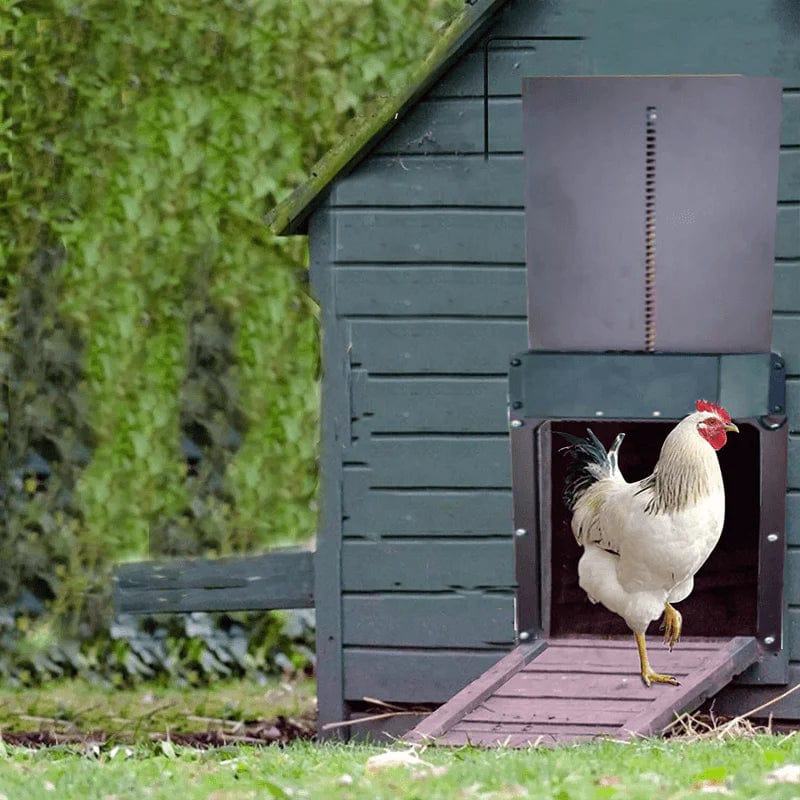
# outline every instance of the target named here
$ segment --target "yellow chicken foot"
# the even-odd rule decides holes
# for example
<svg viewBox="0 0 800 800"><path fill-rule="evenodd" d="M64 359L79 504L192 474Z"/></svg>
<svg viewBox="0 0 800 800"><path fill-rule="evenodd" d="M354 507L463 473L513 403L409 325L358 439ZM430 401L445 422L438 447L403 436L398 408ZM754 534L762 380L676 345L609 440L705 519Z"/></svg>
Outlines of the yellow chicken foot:
<svg viewBox="0 0 800 800"><path fill-rule="evenodd" d="M668 602L665 606L663 621L659 629L664 631L664 644L668 644L670 652L680 638L682 630L682 615L673 607Z"/></svg>
<svg viewBox="0 0 800 800"><path fill-rule="evenodd" d="M650 687L651 682L662 683L667 683L675 685L680 685L678 681L672 676L667 675L654 672L650 666L646 650L645 638L644 634L635 633L634 635L638 650L640 659L641 671L641 677L646 686Z"/></svg>

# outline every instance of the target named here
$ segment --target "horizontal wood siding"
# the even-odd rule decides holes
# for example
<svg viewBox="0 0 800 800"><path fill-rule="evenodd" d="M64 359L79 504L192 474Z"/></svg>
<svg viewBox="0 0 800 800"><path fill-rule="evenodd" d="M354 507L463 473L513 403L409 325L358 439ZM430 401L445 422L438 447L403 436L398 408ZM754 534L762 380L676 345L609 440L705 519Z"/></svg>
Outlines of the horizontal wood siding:
<svg viewBox="0 0 800 800"><path fill-rule="evenodd" d="M443 703L457 692L492 666L507 652L507 648L495 650L439 649L411 649L344 647L344 691L346 700L358 700L368 697L404 703Z"/></svg>
<svg viewBox="0 0 800 800"><path fill-rule="evenodd" d="M343 532L345 537L365 538L422 536L447 537L473 536L478 537L508 534L508 523L511 518L511 488L499 490L480 490L431 489L417 490L395 489L371 489L369 485L369 469L346 469L344 480L343 507L344 511Z"/></svg>
<svg viewBox="0 0 800 800"><path fill-rule="evenodd" d="M677 0L667 13L659 3L608 5L600 15L593 0L546 5L510 0L492 32L588 37L583 41L496 42L489 57L491 159L483 160L483 53L476 47L424 97L355 170L335 182L328 200L333 227L332 300L348 364L347 387L350 415L342 427L342 596L345 697L352 701L367 695L402 702L442 702L497 660L513 641L511 502L505 378L510 355L527 348L525 247L520 87L523 75L736 72L784 77L776 248L774 346L785 356L789 375L790 483L798 492L789 496L786 536L800 549L800 144L800 66L770 2L738 3L736 16L719 0L698 15L695 2ZM787 575L800 586L800 558L791 554ZM642 39L643 14L647 16L647 47L630 47Z"/></svg>
<svg viewBox="0 0 800 800"><path fill-rule="evenodd" d="M472 592L501 589L512 590L515 584L512 553L507 539L463 539L448 541L421 539L405 541L344 541L342 555L342 568L343 582L350 592L370 593L384 591L409 592Z"/></svg>
<svg viewBox="0 0 800 800"><path fill-rule="evenodd" d="M402 207L409 206L412 193L418 206L519 208L524 207L523 184L524 165L522 154L496 154L486 161L481 154L462 155L376 157L369 160L358 170L338 182L332 194L332 204L341 207L393 206ZM795 202L800 200L800 150L794 145L784 147L779 154L778 202Z"/></svg>
<svg viewBox="0 0 800 800"><path fill-rule="evenodd" d="M513 606L513 593L501 594L497 592L456 592L439 595L400 593L390 594L344 595L342 602L343 614L343 639L345 645L384 647L464 648L496 649L507 646L514 634Z"/></svg>
<svg viewBox="0 0 800 800"><path fill-rule="evenodd" d="M385 268L371 266L337 270L336 293L337 305L345 316L449 316L497 316L526 317L526 272L524 266L514 267L488 267L418 266Z"/></svg>
<svg viewBox="0 0 800 800"><path fill-rule="evenodd" d="M483 153L483 99L448 98L423 101L409 114L404 123L396 128L377 147L377 154L397 156L427 154L431 155L460 153L473 154ZM490 152L501 154L522 153L522 102L520 97L496 97L489 100ZM800 128L800 93L784 92L780 143L784 148L800 144L797 132Z"/></svg>

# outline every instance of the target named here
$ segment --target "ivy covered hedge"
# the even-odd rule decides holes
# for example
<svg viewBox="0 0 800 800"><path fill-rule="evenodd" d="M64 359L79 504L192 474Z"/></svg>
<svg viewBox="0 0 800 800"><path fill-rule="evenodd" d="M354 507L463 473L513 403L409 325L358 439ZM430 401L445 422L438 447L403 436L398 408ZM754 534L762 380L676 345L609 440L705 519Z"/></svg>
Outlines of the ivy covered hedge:
<svg viewBox="0 0 800 800"><path fill-rule="evenodd" d="M0 11L0 420L0 595L10 602L26 590L48 603L61 619L96 629L109 607L108 572L113 561L153 556L240 553L308 537L315 531L318 348L316 306L307 293L303 239L274 240L263 225L263 214L293 188L370 98L394 92L462 0L225 0L209 4L188 0L8 0Z"/></svg>

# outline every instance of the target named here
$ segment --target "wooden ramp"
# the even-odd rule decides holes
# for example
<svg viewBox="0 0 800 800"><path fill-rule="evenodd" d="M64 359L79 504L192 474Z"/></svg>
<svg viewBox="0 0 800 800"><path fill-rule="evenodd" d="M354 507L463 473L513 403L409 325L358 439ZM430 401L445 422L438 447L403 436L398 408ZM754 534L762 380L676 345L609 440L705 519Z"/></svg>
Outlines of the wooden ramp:
<svg viewBox="0 0 800 800"><path fill-rule="evenodd" d="M621 639L559 639L539 640L521 645L425 719L403 738L407 741L452 745L511 746L554 745L584 741L603 736L619 739L661 733L679 714L694 710L759 658L754 637L680 641L671 654L655 637L647 643L652 669L674 675L682 684L678 686L663 684L645 687L638 673L638 656L632 636Z"/></svg>

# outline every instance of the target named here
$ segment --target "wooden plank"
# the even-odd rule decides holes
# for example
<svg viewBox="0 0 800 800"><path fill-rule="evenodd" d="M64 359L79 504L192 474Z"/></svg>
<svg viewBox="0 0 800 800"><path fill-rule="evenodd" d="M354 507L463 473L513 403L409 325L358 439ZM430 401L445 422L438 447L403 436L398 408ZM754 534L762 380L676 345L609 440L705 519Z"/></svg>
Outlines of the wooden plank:
<svg viewBox="0 0 800 800"><path fill-rule="evenodd" d="M514 616L513 594L481 592L455 593L429 595L405 593L401 594L384 594L344 595L342 599L343 617L343 640L346 645L380 647L497 649L510 645L514 638L513 620Z"/></svg>
<svg viewBox="0 0 800 800"><path fill-rule="evenodd" d="M800 261L776 264L775 279L775 299L774 303L776 311L800 311Z"/></svg>
<svg viewBox="0 0 800 800"><path fill-rule="evenodd" d="M369 445L370 482L372 486L385 487L447 488L452 487L506 487L510 485L510 468L507 436L404 436L403 437L389 436L373 438Z"/></svg>
<svg viewBox="0 0 800 800"><path fill-rule="evenodd" d="M408 115L376 148L375 153L384 156L448 154L483 154L483 98L457 98L453 99L434 99L421 101ZM522 152L522 97L493 97L489 102L490 153L496 154L518 154ZM780 144L785 146L800 144L800 98L791 93L784 93Z"/></svg>
<svg viewBox="0 0 800 800"><path fill-rule="evenodd" d="M171 612L252 610L312 607L314 603L314 553L301 550L282 550L255 557L208 560L186 560L167 562L143 562L119 565L114 573L115 603L116 612L133 614Z"/></svg>
<svg viewBox="0 0 800 800"><path fill-rule="evenodd" d="M487 588L513 590L515 583L513 571L513 542L510 532L506 540L482 539L442 541L427 541L423 540L379 542L347 541L342 546L342 585L345 592L415 591L430 592L486 589Z"/></svg>
<svg viewBox="0 0 800 800"><path fill-rule="evenodd" d="M315 611L316 631L318 732L321 736L337 739L346 739L346 731L336 730L326 733L320 729L325 723L344 719L347 707L344 701L340 596L341 592L340 556L342 533L341 483L342 471L340 443L347 434L346 426L349 419L349 399L344 368L326 368L322 375L322 408L320 450L321 471L325 476L320 492L320 518L316 545L318 558L314 590L318 605ZM333 300L332 270L329 265L334 256L333 222L329 212L323 207L312 215L309 222L310 275L316 297L320 303L323 363L330 366L341 364L344 343Z"/></svg>
<svg viewBox="0 0 800 800"><path fill-rule="evenodd" d="M633 662L628 670L615 674L607 674L602 681L584 673L564 672L560 673L536 671L520 671L512 677L501 687L497 689L496 695L500 697L531 699L579 698L611 701L619 699L653 700L653 689L645 686L639 675L636 662Z"/></svg>
<svg viewBox="0 0 800 800"><path fill-rule="evenodd" d="M528 723L555 722L559 724L596 723L603 725L622 725L632 717L637 717L655 704L652 700L620 699L610 703L607 699L594 700L582 698L578 701L567 699L550 699L546 701L521 702L518 698L500 697L495 694L485 700L476 708L464 716L464 722L524 722Z"/></svg>
<svg viewBox="0 0 800 800"><path fill-rule="evenodd" d="M524 264L524 210L502 209L419 209L336 210L337 261L357 263L473 263Z"/></svg>
<svg viewBox="0 0 800 800"><path fill-rule="evenodd" d="M786 515L787 525L786 529L787 543L791 546L800 546L800 493L794 492L788 492L786 500Z"/></svg>
<svg viewBox="0 0 800 800"><path fill-rule="evenodd" d="M526 272L524 267L457 267L408 266L380 267L369 266L336 269L337 308L342 316L419 316L424 315L495 316L524 317L526 313Z"/></svg>
<svg viewBox="0 0 800 800"><path fill-rule="evenodd" d="M481 154L450 156L376 156L363 163L356 171L338 181L332 194L332 204L336 206L405 206L496 207L519 208L524 206L523 180L524 168L522 155L496 156L487 162Z"/></svg>
<svg viewBox="0 0 800 800"><path fill-rule="evenodd" d="M447 536L474 536L507 534L511 529L511 490L475 490L463 491L435 490L431 491L383 490L370 491L365 483L355 480L357 470L345 470L344 501L346 517L343 522L344 536L415 536L424 535Z"/></svg>
<svg viewBox="0 0 800 800"><path fill-rule="evenodd" d="M786 86L800 86L800 66L796 60L797 42L792 14L793 7L766 2L738 2L733 4L728 0L704 0L701 6L691 0L675 0L666 5L657 2L604 4L600 15L595 0L575 0L569 3L544 6L528 3L517 3L508 12L499 14L491 30L492 35L519 35L519 31L533 31L538 36L584 35L583 49L593 74L709 74L736 73L782 77Z"/></svg>
<svg viewBox="0 0 800 800"><path fill-rule="evenodd" d="M407 739L454 745L468 740L487 746L524 746L537 736L547 737L553 742L571 741L575 738L610 734L620 738L658 732L671 722L675 713L693 709L757 659L758 649L754 637L738 637L733 639L692 641L685 654L696 663L682 686L658 685L646 689L637 675L626 681L624 675L603 672L581 673L585 659L595 648L603 653L603 664L618 663L625 656L624 641L597 641L594 649L590 639L549 641L539 652L516 650L417 726ZM536 670L554 656L562 663L560 675Z"/></svg>
<svg viewBox="0 0 800 800"><path fill-rule="evenodd" d="M791 489L800 489L800 436L793 435L789 437L788 448L788 459L787 486Z"/></svg>
<svg viewBox="0 0 800 800"><path fill-rule="evenodd" d="M778 197L778 201L800 201L800 150L794 149L781 151L779 158L779 174Z"/></svg>
<svg viewBox="0 0 800 800"><path fill-rule="evenodd" d="M443 734L486 699L512 675L542 651L547 646L543 639L535 642L520 645L487 671L478 679L469 684L445 704L419 723L405 739L411 742L423 742Z"/></svg>
<svg viewBox="0 0 800 800"><path fill-rule="evenodd" d="M455 155L397 156L376 156L364 162L352 173L338 180L332 193L331 204L337 206L383 207L388 206L430 206L519 208L524 206L523 180L524 166L522 154L495 155L487 161L480 153ZM800 201L800 150L784 148L780 153L778 201Z"/></svg>
<svg viewBox="0 0 800 800"><path fill-rule="evenodd" d="M361 319L351 322L352 347L351 358L354 366L362 366L372 373L413 374L432 373L470 375L478 374L504 376L507 370L510 355L527 348L527 324L525 319L515 320L390 320L382 321Z"/></svg>
<svg viewBox="0 0 800 800"><path fill-rule="evenodd" d="M619 733L620 729L618 725L601 725L597 723L587 723L583 724L508 722L495 724L483 722L474 722L460 721L453 726L452 731L457 732L474 732L491 733L506 732L516 734L529 733L548 736L570 734L585 735L614 734Z"/></svg>
<svg viewBox="0 0 800 800"><path fill-rule="evenodd" d="M792 259L800 258L800 205L794 204L778 207L775 250L775 258Z"/></svg>
<svg viewBox="0 0 800 800"><path fill-rule="evenodd" d="M349 700L360 700L366 696L401 703L443 703L470 682L478 677L500 659L508 649L491 651L437 650L412 649L404 650L355 648L349 647L344 649L344 685L345 697Z"/></svg>
<svg viewBox="0 0 800 800"><path fill-rule="evenodd" d="M721 647L715 657L709 658L705 667L695 674L681 687L666 686L658 698L637 716L629 718L624 725L624 730L632 735L648 735L661 731L672 722L676 715L695 710L709 697L713 696L731 681L734 676L742 672L758 659L758 650L754 637L736 637Z"/></svg>
<svg viewBox="0 0 800 800"><path fill-rule="evenodd" d="M773 322L772 348L785 358L787 374L792 375L800 375L800 315L775 314Z"/></svg>
<svg viewBox="0 0 800 800"><path fill-rule="evenodd" d="M800 379L795 378L787 380L786 387L786 410L788 418L788 423L790 432L795 433L800 433Z"/></svg>
<svg viewBox="0 0 800 800"><path fill-rule="evenodd" d="M424 263L524 264L524 211L511 209L404 209L340 209L336 211L337 261L352 263ZM800 258L800 208L797 204L778 207L775 252L776 258L795 259Z"/></svg>
<svg viewBox="0 0 800 800"><path fill-rule="evenodd" d="M449 433L503 433L507 431L507 378L433 377L398 377L366 378L353 393L353 414L359 417L367 415L370 432L375 433Z"/></svg>

